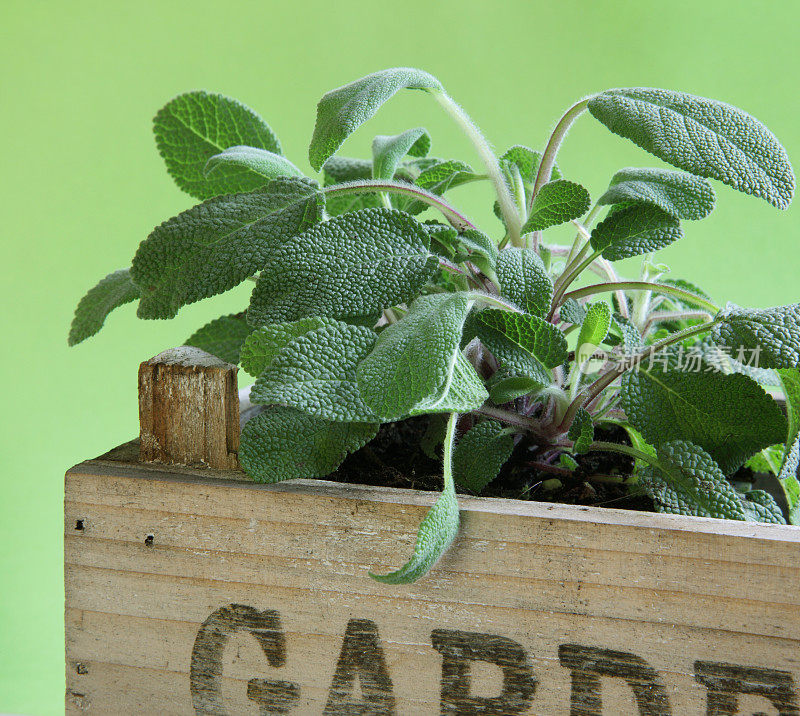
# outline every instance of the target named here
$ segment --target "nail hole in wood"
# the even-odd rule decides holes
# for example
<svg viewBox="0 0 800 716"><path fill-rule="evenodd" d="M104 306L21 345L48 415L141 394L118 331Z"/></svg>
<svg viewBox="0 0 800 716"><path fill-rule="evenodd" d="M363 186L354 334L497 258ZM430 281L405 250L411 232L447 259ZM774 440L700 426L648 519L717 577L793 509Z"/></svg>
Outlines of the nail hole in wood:
<svg viewBox="0 0 800 716"><path fill-rule="evenodd" d="M77 662L75 666L76 673L82 675L88 674L88 667L85 663Z"/></svg>
<svg viewBox="0 0 800 716"><path fill-rule="evenodd" d="M78 531L83 531L84 529L84 520L79 518L76 522L75 526L75 530Z"/></svg>
<svg viewBox="0 0 800 716"><path fill-rule="evenodd" d="M145 545L149 547L153 546L154 540L154 535L152 534L148 534L145 539L144 541Z"/></svg>

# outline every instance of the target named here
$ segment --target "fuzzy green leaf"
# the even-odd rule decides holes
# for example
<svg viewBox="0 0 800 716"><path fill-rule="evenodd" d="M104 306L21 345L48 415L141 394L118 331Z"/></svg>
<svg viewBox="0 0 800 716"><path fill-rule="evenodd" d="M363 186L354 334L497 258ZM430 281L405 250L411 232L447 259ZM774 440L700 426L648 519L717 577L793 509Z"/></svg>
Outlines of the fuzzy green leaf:
<svg viewBox="0 0 800 716"><path fill-rule="evenodd" d="M654 205L675 218L687 220L696 220L704 218L713 210L715 203L715 193L709 182L702 178L683 172L652 168L627 168L617 172L613 177L607 190L598 201L598 205L608 205L634 203L642 203Z"/></svg>
<svg viewBox="0 0 800 716"><path fill-rule="evenodd" d="M202 91L194 91L177 96L165 105L154 117L154 131L158 149L166 163L168 171L180 188L197 199L204 200L218 195L251 191L265 184L264 176L245 166L232 164L220 167L209 176L204 173L208 159L231 147L243 145L281 155L281 147L275 135L261 117L252 110L234 99Z"/></svg>
<svg viewBox="0 0 800 716"><path fill-rule="evenodd" d="M282 347L255 383L250 394L250 402L288 406L307 414L333 421L354 422L377 422L377 416L362 400L357 386L356 369L360 361L372 350L377 336L368 328L336 322L308 332L292 340Z"/></svg>
<svg viewBox="0 0 800 716"><path fill-rule="evenodd" d="M317 225L276 250L264 265L251 298L248 320L255 325L298 319L311 315L350 318L369 314L413 299L438 268L438 259L429 252L429 235L420 224L402 212L381 208L373 208L343 215Z"/></svg>
<svg viewBox="0 0 800 716"><path fill-rule="evenodd" d="M734 488L726 479L721 469L709 454L697 445L680 439L662 444L657 451L661 469L644 468L640 473L640 484L654 498L658 511L678 514L742 520L748 519L745 510Z"/></svg>
<svg viewBox="0 0 800 716"><path fill-rule="evenodd" d="M614 212L596 226L591 234L591 247L597 251L602 250L602 257L614 261L658 250L672 243L682 237L683 233L678 220L658 207L650 204L635 204Z"/></svg>
<svg viewBox="0 0 800 716"><path fill-rule="evenodd" d="M514 145L505 152L499 159L500 163L504 162L516 165L526 189L532 188L536 177L541 159L541 154L522 145ZM551 175L552 180L556 180L561 178L561 173L557 166L554 166Z"/></svg>
<svg viewBox="0 0 800 716"><path fill-rule="evenodd" d="M394 177L401 160L408 154L420 157L426 155L430 148L431 140L425 128L415 128L394 136L379 135L374 138L372 145L373 160L372 165L372 178L388 180Z"/></svg>
<svg viewBox="0 0 800 716"><path fill-rule="evenodd" d="M412 557L403 567L391 573L382 575L370 572L370 577L379 582L392 585L412 583L426 575L437 561L447 550L457 535L459 527L459 508L452 477L446 480L443 492L427 513L420 525Z"/></svg>
<svg viewBox="0 0 800 716"><path fill-rule="evenodd" d="M788 516L789 524L800 525L800 482L797 477L797 472L800 461L800 370L794 368L777 370L782 383L786 400L788 423L788 435L785 445L785 453L778 477L786 497L789 511Z"/></svg>
<svg viewBox="0 0 800 716"><path fill-rule="evenodd" d="M785 446L782 444L778 444L765 448L751 457L744 465L755 472L761 472L775 475L777 477L781 470L785 454Z"/></svg>
<svg viewBox="0 0 800 716"><path fill-rule="evenodd" d="M309 159L312 167L318 171L329 157L336 152L348 136L377 112L380 107L398 91L405 88L410 89L444 91L437 79L423 70L408 68L393 68L374 73L326 93L318 104L316 122L309 150Z"/></svg>
<svg viewBox="0 0 800 716"><path fill-rule="evenodd" d="M748 521L775 524L786 524L786 520L779 506L770 494L762 490L752 490L743 494L742 505L747 516Z"/></svg>
<svg viewBox="0 0 800 716"><path fill-rule="evenodd" d="M579 357L579 362L582 362L592 355L597 347L606 339L612 318L610 306L602 301L590 305L582 324L576 346Z"/></svg>
<svg viewBox="0 0 800 716"><path fill-rule="evenodd" d="M348 454L359 449L376 436L379 425L374 423L355 423L333 422L311 416L283 406L269 406L264 411L248 421L242 431L239 458L244 471L257 482L272 483L298 478L323 478L337 468Z"/></svg>
<svg viewBox="0 0 800 716"><path fill-rule="evenodd" d="M407 315L381 332L372 353L363 360L357 371L359 390L367 405L384 420L395 420L412 414L442 412L469 412L479 407L489 397L477 374L461 354L460 347L463 326L474 300L469 293L447 293L422 296L412 303Z"/></svg>
<svg viewBox="0 0 800 716"><path fill-rule="evenodd" d="M304 177L303 173L285 157L267 150L246 146L235 146L211 157L205 165L205 176L213 179L214 175L222 171L234 168L246 170L263 177L262 185L281 176L289 176Z"/></svg>
<svg viewBox="0 0 800 716"><path fill-rule="evenodd" d="M627 88L608 90L590 99L587 106L591 114L615 133L629 139L642 148L674 166L699 176L717 179L740 191L757 196L782 209L788 206L794 193L795 181L793 171L785 150L771 132L758 120L741 110L726 103L685 93L651 88Z"/></svg>
<svg viewBox="0 0 800 716"><path fill-rule="evenodd" d="M458 160L447 160L438 162L424 169L414 181L418 186L436 195L442 195L447 191L460 185L476 180L480 176L474 172L470 165ZM399 196L394 199L394 203L398 208L414 215L418 214L428 208L427 204L409 196L405 197Z"/></svg>
<svg viewBox="0 0 800 716"><path fill-rule="evenodd" d="M675 440L689 441L705 449L720 465L726 474L731 473L756 452L785 438L787 423L777 403L756 383L745 375L716 372L664 372L656 368L648 369L645 363L640 369L626 374L623 379L621 395L622 404L629 421L649 443L656 445Z"/></svg>
<svg viewBox="0 0 800 716"><path fill-rule="evenodd" d="M140 294L139 288L131 281L130 270L126 268L115 271L105 277L84 296L78 303L68 336L68 345L73 346L94 335L101 329L107 316L115 309L139 298Z"/></svg>
<svg viewBox="0 0 800 716"><path fill-rule="evenodd" d="M567 437L574 442L572 450L575 454L582 454L588 452L590 446L594 439L594 426L591 415L581 407L576 413L572 424L569 429Z"/></svg>
<svg viewBox="0 0 800 716"><path fill-rule="evenodd" d="M524 232L538 231L576 219L588 211L590 204L590 196L588 191L579 184L563 179L557 179L542 186L534 199L529 217L522 230Z"/></svg>
<svg viewBox="0 0 800 716"><path fill-rule="evenodd" d="M312 226L322 215L322 198L315 184L309 180L286 177L272 181L267 187L248 193L215 197L184 212L158 226L140 245L133 260L131 276L143 292L137 314L142 318L173 318L182 306L226 291L258 272L281 245L292 242L292 237Z"/></svg>
<svg viewBox="0 0 800 716"><path fill-rule="evenodd" d="M730 348L734 359L741 350L745 361L752 357L752 351L757 350L757 364L761 369L792 368L800 367L800 303L765 309L755 309L743 308L730 303L717 314L717 322L712 331L712 339L715 343Z"/></svg>
<svg viewBox="0 0 800 716"><path fill-rule="evenodd" d="M496 271L500 284L501 294L528 313L543 318L549 310L553 294L553 283L538 253L534 249L516 248L507 248L500 252L496 262Z"/></svg>
<svg viewBox="0 0 800 716"><path fill-rule="evenodd" d="M480 493L486 485L496 478L501 468L510 457L514 447L513 436L507 433L501 423L489 419L474 426L461 438L456 446L453 457L453 470L455 481L476 493Z"/></svg>
<svg viewBox="0 0 800 716"><path fill-rule="evenodd" d="M449 189L474 180L477 176L471 166L458 160L447 160L428 167L417 177L416 184L434 194L442 195Z"/></svg>
<svg viewBox="0 0 800 716"><path fill-rule="evenodd" d="M546 383L524 375L514 375L509 370L500 369L494 375L489 387L490 400L497 405L501 405L510 402L528 394L541 391L545 387Z"/></svg>
<svg viewBox="0 0 800 716"><path fill-rule="evenodd" d="M584 321L587 312L585 307L575 299L569 298L562 305L559 312L560 320L580 326Z"/></svg>
<svg viewBox="0 0 800 716"><path fill-rule="evenodd" d="M184 345L197 347L227 362L235 365L239 363L242 346L252 330L247 322L245 314L241 313L225 315L211 321L199 329L185 341Z"/></svg>
<svg viewBox="0 0 800 716"><path fill-rule="evenodd" d="M562 364L567 356L567 344L562 332L556 327L541 318L529 314L517 313L502 310L488 309L477 314L476 320L480 325L497 332L533 356L548 369Z"/></svg>
<svg viewBox="0 0 800 716"><path fill-rule="evenodd" d="M267 325L254 330L245 341L241 353L241 361L242 367L246 372L255 377L259 376L266 370L283 347L293 340L311 331L327 325L336 324L333 319L317 317L309 317L293 322L285 322Z"/></svg>

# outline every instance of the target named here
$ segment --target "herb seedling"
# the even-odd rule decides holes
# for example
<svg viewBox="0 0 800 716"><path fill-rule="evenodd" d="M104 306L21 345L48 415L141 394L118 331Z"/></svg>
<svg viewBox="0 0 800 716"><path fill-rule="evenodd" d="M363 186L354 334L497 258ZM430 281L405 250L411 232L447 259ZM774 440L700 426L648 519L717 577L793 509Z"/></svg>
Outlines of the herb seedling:
<svg viewBox="0 0 800 716"><path fill-rule="evenodd" d="M722 308L692 282L668 279L653 253L683 237L683 223L705 218L715 206L711 178L784 209L793 198L795 179L784 149L762 123L733 106L688 94L649 88L612 89L583 99L565 111L540 153L518 144L497 157L478 128L431 74L412 68L386 69L329 92L320 100L309 156L311 167L322 172L321 186L283 156L279 142L265 122L246 106L220 95L194 91L171 100L155 117L156 142L177 185L202 202L159 225L140 245L130 267L104 277L79 303L68 341L74 345L97 332L112 309L137 299L141 319L172 319L182 306L219 294L248 279L256 282L248 309L210 322L186 341L241 366L256 379L250 399L268 407L243 428L240 462L253 479L265 482L325 476L374 437L381 423L429 414L443 444L445 489L422 523L414 553L401 570L372 577L389 584L416 581L445 552L459 529L456 483L476 494L495 478L516 447L540 463L572 471L588 451L612 451L636 458L630 484L649 493L659 511L745 520L800 524L800 488L796 476L800 442L800 303L758 311L729 304ZM371 160L337 155L345 139L402 88L425 91L458 123L476 149L483 166L429 156L431 139L423 127L374 138ZM628 168L618 171L597 200L556 165L557 154L571 124L585 113L675 168ZM483 232L445 197L457 185L479 181L491 183L500 230ZM744 464L773 472L786 497L784 509L765 491L741 491L728 477ZM630 436L630 445L595 440L595 425L620 425ZM633 280L619 278L613 262L642 255L642 272ZM571 246L547 242L546 230L567 222L575 228ZM780 387L786 398L787 416L763 386Z"/></svg>

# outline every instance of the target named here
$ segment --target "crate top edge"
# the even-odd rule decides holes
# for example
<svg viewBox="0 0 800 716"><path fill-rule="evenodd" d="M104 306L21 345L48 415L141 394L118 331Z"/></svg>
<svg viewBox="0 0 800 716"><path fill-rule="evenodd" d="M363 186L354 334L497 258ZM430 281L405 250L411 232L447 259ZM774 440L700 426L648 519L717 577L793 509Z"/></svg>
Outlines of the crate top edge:
<svg viewBox="0 0 800 716"><path fill-rule="evenodd" d="M664 531L690 532L800 544L800 527L700 517L674 515L610 508L517 500L505 498L458 495L462 512L503 516L602 524L609 526L632 527ZM242 471L225 471L201 468L138 463L128 459L107 459L117 451L111 451L105 455L77 464L67 471L66 476L87 476L124 478L186 483L290 494L301 494L348 500L424 506L430 506L439 493L410 489L337 482L319 479L298 479L269 484L252 482Z"/></svg>

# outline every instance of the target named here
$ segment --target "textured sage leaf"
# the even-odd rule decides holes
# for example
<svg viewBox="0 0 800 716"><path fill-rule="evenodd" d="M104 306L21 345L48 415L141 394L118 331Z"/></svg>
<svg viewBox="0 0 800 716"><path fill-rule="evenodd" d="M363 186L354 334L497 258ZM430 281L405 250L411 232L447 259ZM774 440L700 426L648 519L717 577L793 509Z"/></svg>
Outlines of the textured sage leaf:
<svg viewBox="0 0 800 716"><path fill-rule="evenodd" d="M408 154L415 156L425 156L429 151L431 142L430 137L424 128L415 128L394 136L379 135L374 138L372 145L373 160L372 165L372 178L387 180L393 178L402 159Z"/></svg>
<svg viewBox="0 0 800 716"><path fill-rule="evenodd" d="M436 164L424 170L417 178L415 184L437 195L443 194L449 189L474 180L477 176L471 166L458 160L447 160Z"/></svg>
<svg viewBox="0 0 800 716"><path fill-rule="evenodd" d="M464 359L460 349L463 326L474 300L469 293L444 293L419 297L410 305L408 314L382 331L371 354L362 361L357 372L360 393L367 405L384 420L392 420L423 412L469 412L481 406L488 396L476 372Z"/></svg>
<svg viewBox="0 0 800 716"><path fill-rule="evenodd" d="M775 524L786 524L786 520L779 506L770 494L762 490L752 490L743 494L741 502L746 514L748 521Z"/></svg>
<svg viewBox="0 0 800 716"><path fill-rule="evenodd" d="M541 154L522 145L514 145L505 152L499 159L500 163L504 162L516 165L526 189L532 188L536 177L541 159ZM554 165L551 175L552 180L562 179L561 173L558 167Z"/></svg>
<svg viewBox="0 0 800 716"><path fill-rule="evenodd" d="M274 180L267 187L248 193L215 197L184 212L156 227L140 245L133 260L131 276L142 292L137 314L142 318L173 318L181 306L224 292L261 270L269 258L280 246L311 226L321 218L322 198L315 184L309 180L288 177Z"/></svg>
<svg viewBox="0 0 800 716"><path fill-rule="evenodd" d="M526 349L506 336L502 331L475 320L472 324L475 328L476 335L484 346L494 357L503 371L507 376L527 379L539 390L543 387L552 383L552 375L542 363ZM502 398L502 392L497 396Z"/></svg>
<svg viewBox="0 0 800 716"><path fill-rule="evenodd" d="M786 400L788 429L784 456L778 476L788 503L788 524L800 525L800 482L797 477L797 472L800 461L800 371L796 368L778 369Z"/></svg>
<svg viewBox="0 0 800 716"><path fill-rule="evenodd" d="M281 349L291 341L315 329L334 324L333 319L318 317L309 317L292 322L284 322L266 325L256 329L246 338L241 353L241 361L242 367L246 372L255 377L260 376L270 365Z"/></svg>
<svg viewBox="0 0 800 716"><path fill-rule="evenodd" d="M614 261L658 250L672 243L682 237L683 233L678 220L658 207L650 204L634 204L612 213L596 226L591 233L591 247L597 251L602 250L602 257Z"/></svg>
<svg viewBox="0 0 800 716"><path fill-rule="evenodd" d="M185 341L184 345L197 347L231 364L239 364L242 346L252 330L247 322L245 314L241 313L225 315L211 321L200 328Z"/></svg>
<svg viewBox="0 0 800 716"><path fill-rule="evenodd" d="M139 298L140 292L138 286L131 281L130 270L126 268L115 271L105 277L84 296L78 303L68 336L68 345L73 346L95 334L101 329L108 314L115 309Z"/></svg>
<svg viewBox="0 0 800 716"><path fill-rule="evenodd" d="M643 343L641 334L636 326L628 319L615 312L612 316L612 325L616 327L620 334L622 341L622 345L626 352L631 353L635 352L641 347Z"/></svg>
<svg viewBox="0 0 800 716"><path fill-rule="evenodd" d="M489 390L490 400L497 405L501 405L510 402L528 394L541 391L547 384L524 375L513 375L513 373L502 369L497 371L490 384L487 386Z"/></svg>
<svg viewBox="0 0 800 716"><path fill-rule="evenodd" d="M255 325L294 320L312 315L346 318L361 316L412 300L436 271L439 260L429 252L429 235L420 224L404 213L384 208L373 208L339 216L315 226L274 251L262 269L251 299L248 320Z"/></svg>
<svg viewBox="0 0 800 716"><path fill-rule="evenodd" d="M374 423L352 423L327 421L283 406L268 406L264 411L248 421L242 430L239 458L244 471L257 482L272 483L298 478L321 478L331 473L340 465L347 455L359 449L376 436L379 425Z"/></svg>
<svg viewBox="0 0 800 716"><path fill-rule="evenodd" d="M479 177L470 165L458 160L448 160L435 163L421 172L415 181L416 185L436 195L442 195L447 191L458 186L475 180ZM414 215L418 214L428 208L427 204L410 196L406 197L400 196L394 199L395 204L398 208Z"/></svg>
<svg viewBox="0 0 800 716"><path fill-rule="evenodd" d="M502 310L488 309L477 314L476 319L479 324L500 333L509 340L531 354L548 369L562 364L567 356L567 344L562 332L550 323L536 316L520 313L513 313Z"/></svg>
<svg viewBox="0 0 800 716"><path fill-rule="evenodd" d="M659 511L678 514L741 520L747 520L747 515L737 493L713 458L699 446L683 440L676 440L665 443L657 448L657 454L661 469L646 468L640 472L640 483L653 498Z"/></svg>
<svg viewBox="0 0 800 716"><path fill-rule="evenodd" d="M194 91L177 96L165 105L154 117L154 131L158 149L165 161L168 171L180 188L197 199L204 200L218 195L251 191L265 184L263 175L243 166L232 165L220 167L209 176L205 175L205 167L210 158L231 147L244 145L281 155L281 147L274 133L259 115L238 101L224 96L203 91Z"/></svg>
<svg viewBox="0 0 800 716"><path fill-rule="evenodd" d="M630 140L642 148L674 166L699 176L717 179L740 191L757 196L780 208L786 208L792 200L795 184L794 174L786 152L776 138L762 123L742 110L725 103L685 93L651 88L610 89L591 98L588 103L590 113L613 132Z"/></svg>
<svg viewBox="0 0 800 716"><path fill-rule="evenodd" d="M514 145L505 152L498 160L507 182L512 193L516 194L514 184L509 180L514 168L519 173L525 194L524 199L527 206L541 159L541 154L521 145ZM558 166L554 166L551 173L551 179L556 180L562 178ZM494 206L494 213L499 219L503 219L499 204L496 200Z"/></svg>
<svg viewBox="0 0 800 716"><path fill-rule="evenodd" d="M526 232L542 230L576 219L588 211L590 204L590 196L588 191L579 184L563 179L557 179L542 186L534 199L528 219L521 231Z"/></svg>
<svg viewBox="0 0 800 716"><path fill-rule="evenodd" d="M733 472L756 452L785 439L787 423L777 403L756 383L745 375L716 372L665 372L656 367L648 370L646 361L640 369L626 374L622 380L621 401L628 419L648 442L657 446L673 440L689 441L705 449L719 464L726 474Z"/></svg>
<svg viewBox="0 0 800 716"><path fill-rule="evenodd" d="M578 462L570 455L567 453L561 453L559 457L559 462L560 466L570 471L570 472L574 472L579 466Z"/></svg>
<svg viewBox="0 0 800 716"><path fill-rule="evenodd" d="M568 439L573 441L573 452L577 454L583 454L587 452L594 439L594 427L591 415L581 407L577 412L567 435Z"/></svg>
<svg viewBox="0 0 800 716"><path fill-rule="evenodd" d="M786 451L783 443L766 448L752 456L744 465L755 472L771 473L777 477L780 473ZM790 425L790 434L791 432L791 423Z"/></svg>
<svg viewBox="0 0 800 716"><path fill-rule="evenodd" d="M572 298L566 300L560 309L559 316L562 321L581 326L586 316L586 308L576 300Z"/></svg>
<svg viewBox="0 0 800 716"><path fill-rule="evenodd" d="M709 182L704 179L685 172L652 168L627 168L617 172L613 177L607 191L596 201L600 205L608 205L634 203L643 203L653 205L678 219L689 220L696 220L704 218L713 210L716 197L713 189Z"/></svg>
<svg viewBox="0 0 800 716"><path fill-rule="evenodd" d="M598 302L590 305L582 324L576 346L579 362L583 362L592 356L596 348L606 339L612 320L611 310L608 304L603 302Z"/></svg>
<svg viewBox="0 0 800 716"><path fill-rule="evenodd" d="M227 149L222 152L211 157L205 165L205 176L213 179L215 174L225 170L236 168L247 170L264 178L261 184L266 184L270 181L281 176L290 176L303 177L302 172L287 159L279 154L263 149L246 146L235 146Z"/></svg>
<svg viewBox="0 0 800 716"><path fill-rule="evenodd" d="M452 478L446 480L444 490L427 513L420 525L412 557L403 567L391 573L382 575L370 572L370 576L377 581L386 584L402 584L413 583L428 573L441 556L445 553L457 535L459 527L459 507Z"/></svg>
<svg viewBox="0 0 800 716"><path fill-rule="evenodd" d="M505 248L498 256L496 262L496 272L500 283L501 295L528 313L543 318L549 310L553 294L553 283L538 253L534 249L516 248Z"/></svg>
<svg viewBox="0 0 800 716"><path fill-rule="evenodd" d="M719 345L730 348L734 359L741 351L746 362L753 356L752 351L756 350L758 367L763 369L794 368L800 366L800 303L765 309L757 309L743 308L730 303L717 316L717 322L711 331L712 340Z"/></svg>
<svg viewBox="0 0 800 716"><path fill-rule="evenodd" d="M426 574L450 546L458 531L459 525L459 511L453 476L453 447L457 414L451 414L448 419L445 437L443 469L444 487L443 492L427 513L419 528L412 557L401 568L390 573L381 575L370 572L370 576L377 581L389 584L401 584L414 582Z"/></svg>
<svg viewBox="0 0 800 716"><path fill-rule="evenodd" d="M393 68L374 73L326 93L318 104L316 122L309 150L309 159L312 167L318 171L329 157L335 153L350 134L376 113L378 109L400 89L410 89L443 91L441 84L429 73L413 68Z"/></svg>
<svg viewBox="0 0 800 716"><path fill-rule="evenodd" d="M513 436L506 432L502 423L490 419L474 426L466 432L456 446L453 456L453 471L455 482L479 494L486 485L496 478L500 470L510 457L514 447Z"/></svg>
<svg viewBox="0 0 800 716"><path fill-rule="evenodd" d="M377 335L368 328L337 322L310 331L292 340L282 347L256 381L250 393L250 402L287 406L316 417L345 422L377 422L377 415L363 402L357 386L356 369L359 363L373 348Z"/></svg>
<svg viewBox="0 0 800 716"><path fill-rule="evenodd" d="M443 226L436 228L426 225L427 229L437 252L457 264L469 261L493 281L497 281L495 266L498 255L498 247L492 239L479 230L470 228L459 234L453 228Z"/></svg>

